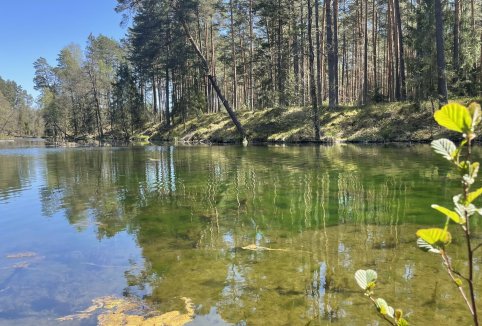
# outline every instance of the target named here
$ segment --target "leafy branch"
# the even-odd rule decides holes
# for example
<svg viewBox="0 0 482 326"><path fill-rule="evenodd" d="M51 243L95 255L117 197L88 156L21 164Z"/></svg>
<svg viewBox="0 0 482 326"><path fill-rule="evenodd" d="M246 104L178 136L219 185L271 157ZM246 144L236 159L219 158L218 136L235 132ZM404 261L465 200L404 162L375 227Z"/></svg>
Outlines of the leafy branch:
<svg viewBox="0 0 482 326"><path fill-rule="evenodd" d="M416 232L417 238L417 246L423 251L439 255L451 280L457 287L463 300L469 309L475 326L479 325L474 284L474 252L481 247L482 243L474 246L470 227L470 220L477 214L482 215L482 209L475 206L473 202L482 195L482 188L471 190L479 171L480 166L479 162L471 162L473 140L476 138L475 130L482 120L482 111L479 104L473 103L466 107L456 103L452 103L444 106L434 114L434 118L438 124L448 129L462 134L463 139L457 147L450 139L439 139L432 142L431 146L433 150L447 160L451 162L461 179L462 193L453 197L453 210L433 203L431 207L443 215L445 219L443 228L434 228L420 229ZM373 290L376 284L377 272L370 270L358 270L355 274L356 281L373 303L382 318L392 325L399 326L404 326L409 324L402 316L402 310L395 310L382 298L375 299ZM468 271L466 276L454 269L447 249L452 241L452 236L448 229L451 222L459 226L462 230L466 241ZM469 287L468 295L464 287L464 282Z"/></svg>
<svg viewBox="0 0 482 326"><path fill-rule="evenodd" d="M408 322L403 318L403 313L401 309L395 309L389 305L383 298L374 298L374 289L376 285L377 277L377 273L373 270L369 269L367 270L359 270L355 272L355 279L358 285L365 291L364 294L372 301L376 308L381 318L383 319L391 325L396 326L409 326Z"/></svg>
<svg viewBox="0 0 482 326"><path fill-rule="evenodd" d="M473 247L470 226L470 220L476 213L482 216L482 209L476 207L473 203L482 193L482 187L472 192L471 187L474 183L479 171L480 166L479 162L471 162L472 143L476 136L475 129L481 123L482 113L480 105L473 103L466 107L452 102L434 113L434 118L438 124L448 129L462 134L463 138L458 147L449 139L439 139L432 142L431 146L434 151L452 163L461 178L462 193L453 197L454 210L433 204L431 207L445 216L444 228L419 229L416 233L418 237L417 244L419 248L425 251L440 255L449 276L458 289L471 314L474 325L479 326L477 311L475 292L473 280L474 262L473 254L482 244ZM463 275L453 269L447 249L453 238L448 230L450 222L454 223L462 229L466 242L468 269L468 275ZM469 296L463 287L464 281L469 286Z"/></svg>

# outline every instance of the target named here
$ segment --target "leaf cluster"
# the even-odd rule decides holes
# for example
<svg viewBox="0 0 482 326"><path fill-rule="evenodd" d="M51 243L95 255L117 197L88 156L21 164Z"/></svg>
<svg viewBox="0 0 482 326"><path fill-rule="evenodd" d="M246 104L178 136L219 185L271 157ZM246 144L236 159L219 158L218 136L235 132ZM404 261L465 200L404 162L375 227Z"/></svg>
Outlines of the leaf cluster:
<svg viewBox="0 0 482 326"><path fill-rule="evenodd" d="M375 298L373 297L377 279L378 276L376 271L369 269L365 270L357 270L355 273L355 279L358 285L365 291L365 295L371 299L381 317L391 324L397 326L408 326L409 324L406 319L403 318L403 312L400 308L395 310L392 306L389 306L385 299L381 298Z"/></svg>
<svg viewBox="0 0 482 326"><path fill-rule="evenodd" d="M476 300L474 291L473 276L474 263L473 254L480 245L472 249L472 239L470 231L470 219L475 213L482 215L482 209L478 208L473 204L476 199L482 195L482 187L471 192L471 187L475 182L480 166L479 162L471 162L471 143L476 137L476 127L480 124L482 117L482 112L479 104L473 103L466 107L456 103L450 103L434 113L434 118L439 125L447 129L460 133L463 138L458 147L450 139L438 139L431 143L432 149L452 164L460 178L462 186L462 193L453 197L453 210L433 203L431 207L440 213L445 217L444 228L436 228L420 229L415 233L418 237L417 244L421 250L440 255L451 280L455 284L468 307L473 318L474 324L478 326L478 318L476 310ZM464 233L466 240L468 256L468 276L464 276L460 273L454 270L447 252L447 246L452 242L452 236L448 229L450 222L460 226ZM464 283L461 278L465 280L469 287L470 295L466 294L463 288Z"/></svg>

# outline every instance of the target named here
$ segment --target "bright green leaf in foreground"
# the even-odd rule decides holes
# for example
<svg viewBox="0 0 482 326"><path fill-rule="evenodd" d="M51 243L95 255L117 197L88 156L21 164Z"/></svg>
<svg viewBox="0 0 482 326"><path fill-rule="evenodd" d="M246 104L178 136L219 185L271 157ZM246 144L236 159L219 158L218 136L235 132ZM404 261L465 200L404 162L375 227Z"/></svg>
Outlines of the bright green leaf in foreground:
<svg viewBox="0 0 482 326"><path fill-rule="evenodd" d="M369 269L367 270L357 270L355 273L355 279L357 283L363 290L367 290L374 287L375 283L377 279L377 275L376 271Z"/></svg>
<svg viewBox="0 0 482 326"><path fill-rule="evenodd" d="M471 203L481 195L482 195L482 188L480 188L474 191L469 193L466 200L469 205Z"/></svg>
<svg viewBox="0 0 482 326"><path fill-rule="evenodd" d="M386 301L382 298L378 298L375 302L378 310L382 315L385 315L389 316L393 318L394 316L395 311L393 307L389 306Z"/></svg>
<svg viewBox="0 0 482 326"><path fill-rule="evenodd" d="M416 235L421 238L426 242L431 245L436 245L434 246L442 247L450 243L452 238L450 233L449 232L439 228L432 228L430 229L421 229L416 232Z"/></svg>
<svg viewBox="0 0 482 326"><path fill-rule="evenodd" d="M477 126L481 121L482 117L482 112L480 104L479 104L475 102L470 103L470 104L468 108L470 113L472 117L473 123L473 127Z"/></svg>
<svg viewBox="0 0 482 326"><path fill-rule="evenodd" d="M425 241L421 238L418 238L417 241L417 245L419 248L420 249L426 252L429 252L439 254L441 250L437 249L430 244Z"/></svg>
<svg viewBox="0 0 482 326"><path fill-rule="evenodd" d="M431 207L436 210L440 212L448 217L453 221L456 223L460 224L464 224L465 222L465 218L460 216L455 212L444 207L434 204Z"/></svg>
<svg viewBox="0 0 482 326"><path fill-rule="evenodd" d="M459 104L455 103L451 103L442 107L441 109L434 113L434 118L438 124L450 130L462 133L467 133L471 131L472 125L472 119L469 110L465 107Z"/></svg>
<svg viewBox="0 0 482 326"><path fill-rule="evenodd" d="M470 168L469 172L471 177L475 179L477 177L480 166L481 165L477 162L475 162L470 165Z"/></svg>
<svg viewBox="0 0 482 326"><path fill-rule="evenodd" d="M446 159L450 161L454 159L454 157L457 151L456 145L451 141L447 139L439 139L431 142L431 146L436 153L440 154Z"/></svg>

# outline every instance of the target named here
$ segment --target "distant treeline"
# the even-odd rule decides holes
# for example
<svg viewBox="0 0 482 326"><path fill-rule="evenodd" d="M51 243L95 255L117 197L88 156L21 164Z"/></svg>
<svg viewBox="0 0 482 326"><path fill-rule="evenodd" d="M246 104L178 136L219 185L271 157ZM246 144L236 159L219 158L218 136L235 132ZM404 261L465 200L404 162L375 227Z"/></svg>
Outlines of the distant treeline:
<svg viewBox="0 0 482 326"><path fill-rule="evenodd" d="M65 137L95 134L100 136L129 137L148 122L157 122L168 127L189 117L220 111L223 107L222 94L234 110L253 110L273 106L310 106L306 116L312 118L316 129L320 122L318 117L324 103L331 107L339 105L363 105L375 102L438 100L441 104L452 96L480 97L482 86L482 10L480 1L401 0L191 0L118 0L117 11L124 14L124 23L130 24L125 40L120 43L101 35L89 37L85 53L76 45L68 46L60 52L55 68L41 58L36 61L36 86L42 93L42 105L48 134Z"/></svg>
<svg viewBox="0 0 482 326"><path fill-rule="evenodd" d="M33 99L29 94L13 81L5 80L0 77L0 137L25 136L32 136L37 137L43 135L44 124L42 118L41 112L33 108Z"/></svg>

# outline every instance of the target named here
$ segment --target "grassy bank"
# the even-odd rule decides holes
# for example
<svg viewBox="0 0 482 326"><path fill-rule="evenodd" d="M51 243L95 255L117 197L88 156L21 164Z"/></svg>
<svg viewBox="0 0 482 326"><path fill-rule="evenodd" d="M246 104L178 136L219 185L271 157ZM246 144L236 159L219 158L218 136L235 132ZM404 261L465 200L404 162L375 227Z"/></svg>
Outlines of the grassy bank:
<svg viewBox="0 0 482 326"><path fill-rule="evenodd" d="M420 107L408 102L377 104L364 107L340 107L334 110L323 107L321 113L320 122L324 141L369 142L401 142L414 141L419 142L428 141L435 137L440 137L444 131L436 125L433 119L433 112L431 103L425 103ZM309 108L291 107L289 108L272 108L255 111L237 111L239 119L246 130L251 142L309 142L314 140L313 126ZM239 137L234 126L226 113L222 111L215 114L207 114L182 122L169 129L154 125L143 133L155 141L173 141L198 142L203 141L220 143L239 141ZM464 104L468 101L457 101Z"/></svg>

